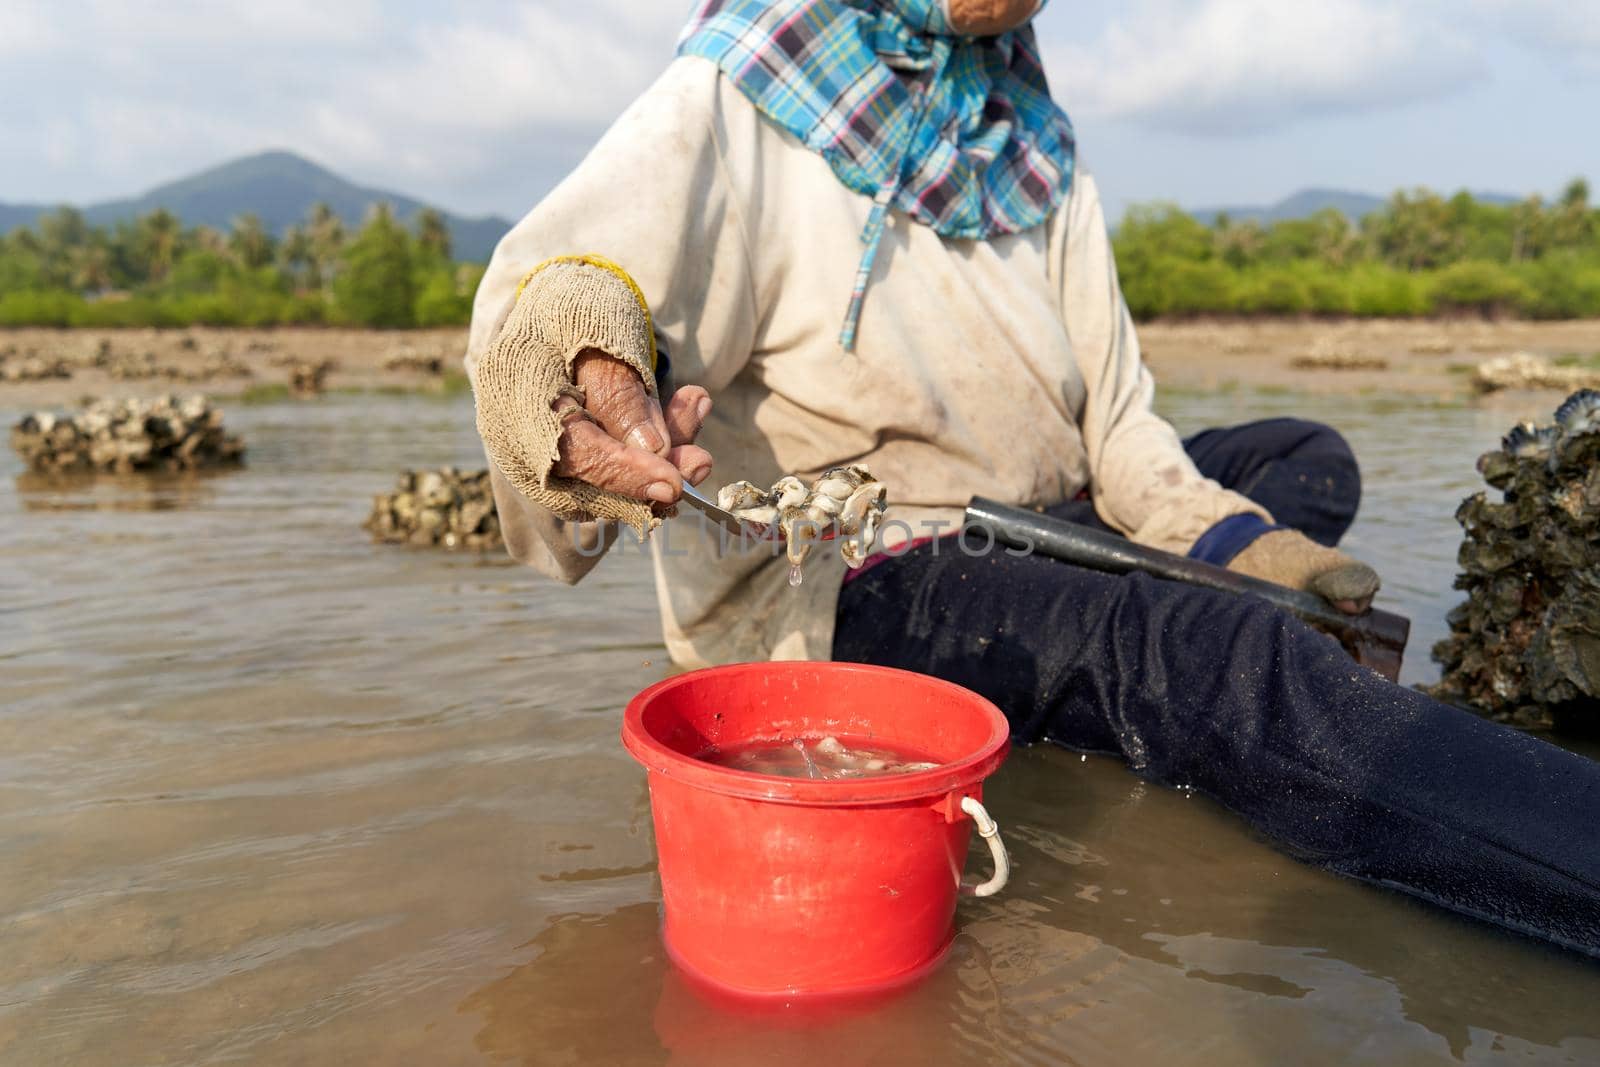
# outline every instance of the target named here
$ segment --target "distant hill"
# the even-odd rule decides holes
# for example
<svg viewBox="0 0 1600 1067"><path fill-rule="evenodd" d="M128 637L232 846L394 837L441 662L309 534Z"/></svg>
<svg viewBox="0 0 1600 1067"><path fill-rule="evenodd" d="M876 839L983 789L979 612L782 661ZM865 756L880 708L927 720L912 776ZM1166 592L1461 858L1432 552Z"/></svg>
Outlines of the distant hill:
<svg viewBox="0 0 1600 1067"><path fill-rule="evenodd" d="M31 224L39 212L39 207L32 205L11 205L0 203L0 233L7 233L19 226Z"/></svg>
<svg viewBox="0 0 1600 1067"><path fill-rule="evenodd" d="M164 184L134 198L108 201L82 207L90 223L103 226L166 207L188 225L207 225L224 229L239 215L253 211L273 233L281 234L288 225L303 220L315 202L326 202L349 225L359 225L372 203L389 202L401 220L409 222L427 205L403 194L359 186L296 154L285 151L269 151L228 162L183 179ZM484 262L511 223L498 217L465 218L442 211L451 232L455 257ZM0 233L21 225L32 225L40 215L54 209L54 205L0 204Z"/></svg>
<svg viewBox="0 0 1600 1067"><path fill-rule="evenodd" d="M1189 213L1204 224L1211 225L1219 215L1225 214L1235 221L1253 220L1264 224L1291 219L1306 218L1325 208L1336 208L1353 221L1359 221L1363 216L1383 207L1388 199L1368 194L1343 190L1311 188L1299 191L1269 206L1237 206L1194 210ZM1475 199L1492 204L1508 204L1521 198L1497 193L1473 193Z"/></svg>

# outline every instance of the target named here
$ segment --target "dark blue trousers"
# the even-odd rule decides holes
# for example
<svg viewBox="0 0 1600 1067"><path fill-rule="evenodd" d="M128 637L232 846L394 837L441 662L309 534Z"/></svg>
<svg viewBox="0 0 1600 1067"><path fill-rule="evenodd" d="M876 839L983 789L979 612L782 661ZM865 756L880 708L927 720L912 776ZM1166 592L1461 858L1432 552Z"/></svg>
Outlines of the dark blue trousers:
<svg viewBox="0 0 1600 1067"><path fill-rule="evenodd" d="M884 561L843 586L833 653L836 659L894 666L946 678L986 695L1007 714L1018 743L1048 740L1076 750L1119 754L1148 781L1199 789L1234 811L1292 855L1341 874L1395 888L1453 909L1600 957L1600 764L1396 686L1355 665L1335 641L1262 601L1134 575L1113 577L1039 556L964 553L951 537ZM1333 430L1293 419L1204 432L1185 443L1202 472L1256 500L1283 522L1331 545L1347 530L1359 500L1359 474L1349 449ZM1070 502L1053 512L1077 520L1093 516L1086 502Z"/></svg>

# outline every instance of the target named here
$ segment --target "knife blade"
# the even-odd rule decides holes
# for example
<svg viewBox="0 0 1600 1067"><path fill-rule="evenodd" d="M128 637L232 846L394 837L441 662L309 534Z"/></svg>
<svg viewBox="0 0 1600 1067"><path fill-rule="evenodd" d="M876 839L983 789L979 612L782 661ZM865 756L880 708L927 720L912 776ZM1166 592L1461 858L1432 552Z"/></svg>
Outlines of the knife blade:
<svg viewBox="0 0 1600 1067"><path fill-rule="evenodd" d="M776 540L782 538L782 532L774 526L747 521L722 508L691 486L684 483L681 502L697 510L733 534L756 540Z"/></svg>

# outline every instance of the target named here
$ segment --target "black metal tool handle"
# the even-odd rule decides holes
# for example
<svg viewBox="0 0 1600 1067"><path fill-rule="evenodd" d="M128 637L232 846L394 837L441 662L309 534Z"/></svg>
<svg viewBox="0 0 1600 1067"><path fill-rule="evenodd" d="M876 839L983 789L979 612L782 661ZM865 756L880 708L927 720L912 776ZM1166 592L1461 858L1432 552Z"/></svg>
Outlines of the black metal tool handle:
<svg viewBox="0 0 1600 1067"><path fill-rule="evenodd" d="M1139 571L1161 578L1237 594L1247 593L1259 596L1338 638L1357 660L1395 681L1409 635L1410 621L1401 615L1374 609L1355 616L1343 613L1315 594L1289 588L1200 561L1134 543L1130 540L1075 523L978 497L973 499L966 510L966 526L987 531L1000 543L1092 569L1119 574Z"/></svg>

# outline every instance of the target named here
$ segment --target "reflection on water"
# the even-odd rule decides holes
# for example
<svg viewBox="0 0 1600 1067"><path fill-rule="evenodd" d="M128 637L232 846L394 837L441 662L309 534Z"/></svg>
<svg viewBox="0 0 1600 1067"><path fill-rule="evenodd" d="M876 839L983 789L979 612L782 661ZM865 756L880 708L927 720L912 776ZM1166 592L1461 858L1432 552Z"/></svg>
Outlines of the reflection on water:
<svg viewBox="0 0 1600 1067"><path fill-rule="evenodd" d="M1143 785L1114 762L1044 748L1015 753L986 792L1015 858L1013 882L998 898L964 902L950 963L908 994L865 1006L749 1013L704 1000L672 971L661 952L647 793L616 737L621 704L665 671L646 562L636 553L608 560L575 591L497 561L368 545L358 523L401 466L481 463L466 401L350 398L227 413L251 446L247 468L183 483L38 483L1 458L0 608L0 1064L310 1063L933 1064L1286 1063L1593 1062L1600 1057L1600 968L1536 944L1298 866L1206 801ZM1470 463L1516 416L1453 409L1392 413L1343 401L1235 395L1164 402L1183 429L1286 412L1327 419L1347 431L1367 467L1367 502L1349 543L1386 573L1388 605L1416 620L1408 678L1431 677L1426 651L1453 601L1454 503L1476 486Z"/></svg>
<svg viewBox="0 0 1600 1067"><path fill-rule="evenodd" d="M235 471L189 471L136 474L98 475L86 472L37 472L29 470L17 475L14 480L17 497L24 509L32 511L85 510L116 511L159 511L198 507L210 502L212 480Z"/></svg>
<svg viewBox="0 0 1600 1067"><path fill-rule="evenodd" d="M523 949L526 960L465 996L458 1009L478 1019L474 1045L493 1060L526 1063L805 1064L824 1054L832 1065L1036 1063L1438 1063L1482 1060L1491 1052L1546 1050L1580 1064L1600 1053L1600 1026L1589 1006L1600 982L1592 966L1434 913L1416 904L1299 868L1263 848L1224 815L1164 790L1146 790L1113 764L1049 750L1019 753L992 792L1009 817L1008 836L1022 881L993 901L963 903L961 931L947 966L909 992L861 1005L739 1009L701 993L671 969L655 940L659 914L652 899L620 904L608 911L555 913ZM1060 832L1064 812L1071 812L1073 833L1104 844L1100 854ZM1537 974L1537 995L1522 984Z"/></svg>

